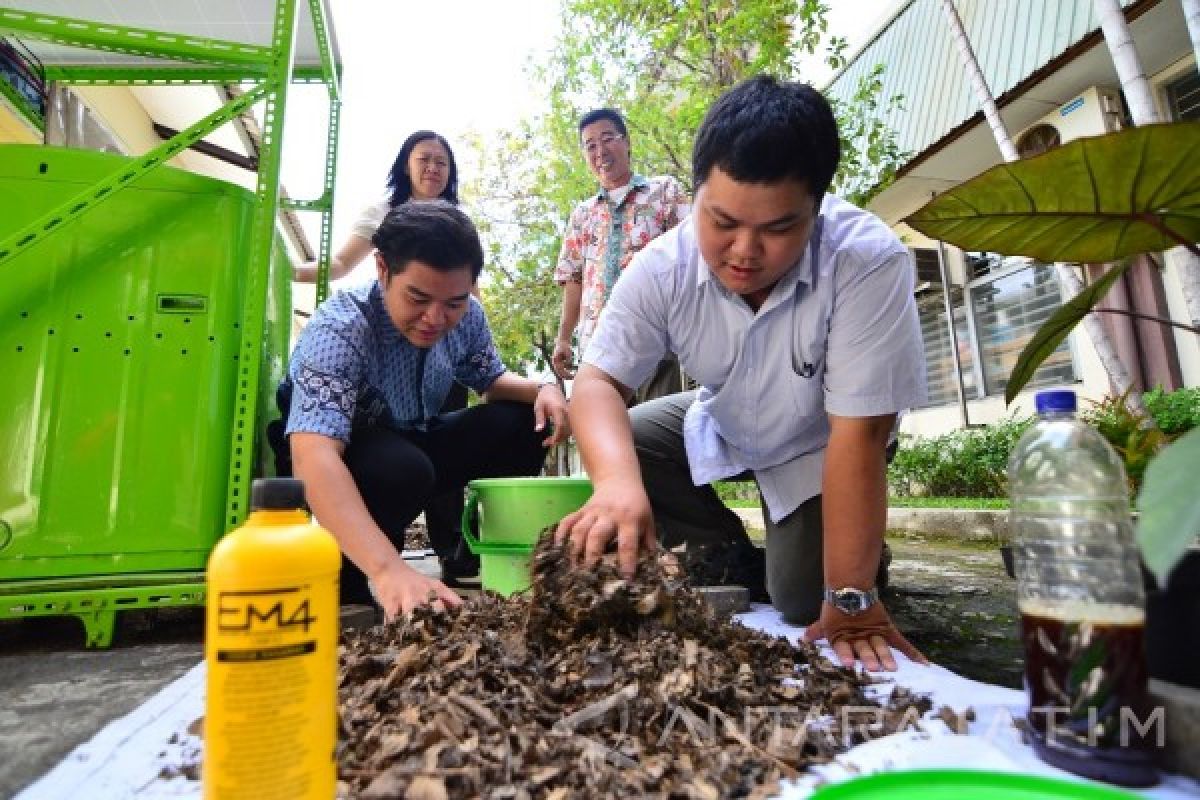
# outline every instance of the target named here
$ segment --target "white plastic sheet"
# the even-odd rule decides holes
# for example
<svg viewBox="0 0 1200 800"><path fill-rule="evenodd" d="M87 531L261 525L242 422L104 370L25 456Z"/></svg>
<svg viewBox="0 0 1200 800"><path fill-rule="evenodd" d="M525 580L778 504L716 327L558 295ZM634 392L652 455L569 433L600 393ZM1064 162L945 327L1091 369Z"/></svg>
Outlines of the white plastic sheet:
<svg viewBox="0 0 1200 800"><path fill-rule="evenodd" d="M819 785L877 772L928 768L983 769L1083 780L1042 763L1022 740L1012 721L1024 713L1024 692L970 681L938 666L920 666L899 656L899 671L888 675L895 683L932 696L935 710L944 704L959 712L972 707L976 716L965 735L951 731L939 720L923 720L924 732L910 731L865 742L783 789L781 800L807 798ZM178 774L179 767L195 760L201 743L186 731L203 713L205 671L201 663L128 715L111 723L19 796L16 800L115 800L201 797L201 785ZM803 629L783 624L779 614L766 606L759 606L738 618L746 625L796 641ZM1178 776L1165 776L1160 786L1138 792L1146 797L1173 800L1200 797L1200 783ZM880 692L889 692L892 684L879 684Z"/></svg>

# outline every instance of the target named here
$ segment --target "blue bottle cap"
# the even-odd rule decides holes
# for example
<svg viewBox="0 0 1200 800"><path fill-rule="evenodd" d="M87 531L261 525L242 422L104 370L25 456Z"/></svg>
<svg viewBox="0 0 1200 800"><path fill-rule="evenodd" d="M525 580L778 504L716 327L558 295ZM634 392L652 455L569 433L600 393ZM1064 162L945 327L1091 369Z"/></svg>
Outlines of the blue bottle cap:
<svg viewBox="0 0 1200 800"><path fill-rule="evenodd" d="M1077 401L1075 391L1059 389L1039 391L1035 396L1035 403L1037 414L1042 414L1054 412L1067 412L1072 413L1077 410Z"/></svg>

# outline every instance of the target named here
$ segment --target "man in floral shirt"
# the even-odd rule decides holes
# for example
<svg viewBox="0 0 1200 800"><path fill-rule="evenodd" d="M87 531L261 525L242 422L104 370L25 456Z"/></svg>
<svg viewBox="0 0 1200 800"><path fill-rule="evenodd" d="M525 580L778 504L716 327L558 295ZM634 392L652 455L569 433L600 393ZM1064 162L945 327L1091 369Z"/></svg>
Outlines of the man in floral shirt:
<svg viewBox="0 0 1200 800"><path fill-rule="evenodd" d="M568 437L565 398L554 383L541 383L508 373L496 352L483 308L471 293L483 265L483 252L474 226L462 212L445 202L405 203L390 211L372 238L378 280L337 293L320 306L298 340L280 397L286 399L285 426L276 426L271 438L278 455L290 456L293 473L305 483L306 501L317 518L336 538L344 555L340 586L342 603L378 601L389 618L433 601L444 606L459 605L459 598L447 587L409 567L400 555L405 529L433 496L458 489L475 478L537 475L548 447ZM488 402L443 415L438 412L455 380L481 393Z"/></svg>
<svg viewBox="0 0 1200 800"><path fill-rule="evenodd" d="M652 240L677 225L689 213L689 199L674 177L645 178L632 172L630 164L631 148L625 121L617 111L605 108L586 113L579 123L580 141L589 168L601 185L600 191L577 205L570 216L554 278L563 288L563 306L552 361L554 372L564 379L573 377L572 333L578 329L580 358L585 352L599 317L620 274L639 250ZM678 361L673 357L664 360L651 378L636 393L637 402L681 391Z"/></svg>

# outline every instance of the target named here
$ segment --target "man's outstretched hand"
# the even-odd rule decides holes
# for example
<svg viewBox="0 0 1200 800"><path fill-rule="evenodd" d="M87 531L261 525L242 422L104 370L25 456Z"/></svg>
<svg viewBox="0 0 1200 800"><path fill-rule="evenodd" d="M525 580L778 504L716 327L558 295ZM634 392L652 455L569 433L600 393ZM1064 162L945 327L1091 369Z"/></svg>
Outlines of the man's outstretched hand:
<svg viewBox="0 0 1200 800"><path fill-rule="evenodd" d="M868 671L895 671L897 666L891 650L895 648L917 663L928 664L928 660L897 630L882 603L877 603L859 615L848 615L836 609L828 603L824 603L818 620L805 629L804 641L811 643L823 639L828 640L843 667L850 668L859 660Z"/></svg>

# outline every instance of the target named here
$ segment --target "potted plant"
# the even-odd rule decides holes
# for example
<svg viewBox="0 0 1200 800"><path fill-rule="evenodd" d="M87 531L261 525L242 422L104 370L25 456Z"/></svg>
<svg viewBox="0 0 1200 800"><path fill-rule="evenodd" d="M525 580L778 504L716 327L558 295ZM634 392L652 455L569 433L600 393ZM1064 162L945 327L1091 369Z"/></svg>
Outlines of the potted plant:
<svg viewBox="0 0 1200 800"><path fill-rule="evenodd" d="M1041 364L1094 307L1130 265L1129 257L1181 245L1199 258L1200 224L1200 122L1140 127L1068 143L1035 158L1002 164L939 196L905 220L918 231L961 248L1032 257L1045 262L1116 263L1101 278L1067 302L1043 324L1019 356L1005 389L1009 404ZM1168 709L1169 766L1200 777L1200 741L1194 741L1200 726L1200 551L1194 546L1200 529L1200 431L1198 427L1167 445L1149 460L1138 499L1137 537L1143 560L1156 582L1148 597L1146 637L1151 676L1167 683L1152 687L1158 699L1179 704ZM1171 743L1171 720L1192 719L1192 741ZM1200 329L1162 318L1160 322L1200 335Z"/></svg>

